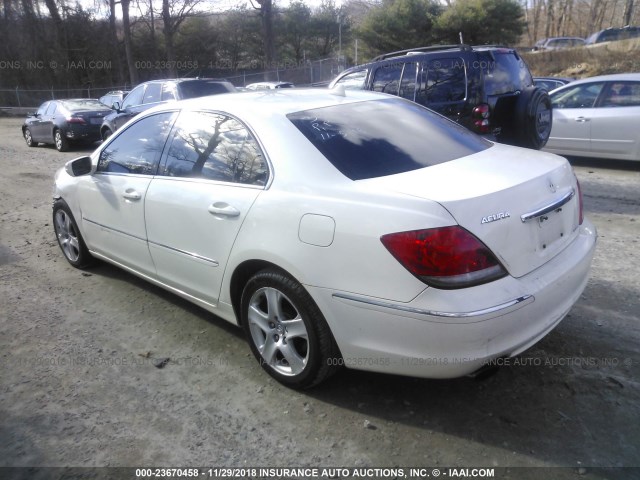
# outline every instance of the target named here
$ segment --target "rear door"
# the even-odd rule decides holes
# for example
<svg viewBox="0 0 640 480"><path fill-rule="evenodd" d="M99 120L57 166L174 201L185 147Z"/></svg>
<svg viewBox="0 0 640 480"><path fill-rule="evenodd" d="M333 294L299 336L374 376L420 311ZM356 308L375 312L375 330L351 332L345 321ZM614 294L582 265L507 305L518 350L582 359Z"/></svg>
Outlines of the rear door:
<svg viewBox="0 0 640 480"><path fill-rule="evenodd" d="M607 82L596 108L590 112L591 124L591 151L605 158L614 158L634 160L640 160L640 82L627 81Z"/></svg>
<svg viewBox="0 0 640 480"><path fill-rule="evenodd" d="M246 126L232 116L211 112L183 112L178 120L158 175L152 180L147 193L145 211L149 248L160 280L188 294L211 304L217 303L228 256L247 213L269 179L269 168L258 143Z"/></svg>

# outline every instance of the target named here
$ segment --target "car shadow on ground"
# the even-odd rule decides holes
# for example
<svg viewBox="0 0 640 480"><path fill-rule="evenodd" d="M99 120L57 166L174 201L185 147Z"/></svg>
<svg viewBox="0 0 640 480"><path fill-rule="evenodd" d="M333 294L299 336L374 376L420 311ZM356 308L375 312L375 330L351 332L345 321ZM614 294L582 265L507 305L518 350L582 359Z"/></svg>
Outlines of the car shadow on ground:
<svg viewBox="0 0 640 480"><path fill-rule="evenodd" d="M396 424L403 425L400 435L408 428L425 435L435 433L454 436L469 442L478 457L488 448L497 448L553 464L575 467L582 465L609 467L633 465L636 453L633 438L637 438L637 428L632 420L640 411L640 396L633 368L640 360L637 351L628 345L634 338L626 338L620 330L598 327L603 317L624 299L640 298L640 292L617 283L600 282L588 285L583 298L594 298L595 303L582 300L556 329L535 346L514 359L510 359L493 374L478 379L468 377L446 380L422 379L343 369L325 383L301 394L322 403L345 409L366 417L370 423L362 430L392 430ZM175 295L167 295L164 290L108 264L100 263L90 272L138 287L215 326L244 344L244 334L241 329ZM285 401L290 395L289 390L270 379L258 367L245 372L245 380L270 385L275 395ZM406 450L406 438L399 443ZM623 471L615 477L626 478ZM602 298L601 291L609 292Z"/></svg>
<svg viewBox="0 0 640 480"><path fill-rule="evenodd" d="M605 168L619 170L636 171L640 171L640 162L636 161L631 161L607 159L599 159L584 157L565 156L571 164L571 165L584 167Z"/></svg>

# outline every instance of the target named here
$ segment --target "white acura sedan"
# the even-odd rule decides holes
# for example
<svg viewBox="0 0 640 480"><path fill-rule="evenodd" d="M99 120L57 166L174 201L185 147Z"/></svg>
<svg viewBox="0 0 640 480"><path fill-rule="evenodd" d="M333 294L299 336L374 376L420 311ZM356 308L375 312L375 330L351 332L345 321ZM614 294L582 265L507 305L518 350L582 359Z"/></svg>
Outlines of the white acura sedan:
<svg viewBox="0 0 640 480"><path fill-rule="evenodd" d="M315 386L340 366L421 377L449 378L473 373L491 360L519 354L548 334L569 311L585 288L596 241L596 230L583 216L580 187L567 160L552 154L491 143L429 110L398 97L366 92L337 90L274 90L203 98L156 108L130 121L90 156L71 161L56 174L53 214L55 232L65 257L75 267L86 267L96 258L107 261L193 302L244 329L252 351L265 370L283 384L299 388Z"/></svg>

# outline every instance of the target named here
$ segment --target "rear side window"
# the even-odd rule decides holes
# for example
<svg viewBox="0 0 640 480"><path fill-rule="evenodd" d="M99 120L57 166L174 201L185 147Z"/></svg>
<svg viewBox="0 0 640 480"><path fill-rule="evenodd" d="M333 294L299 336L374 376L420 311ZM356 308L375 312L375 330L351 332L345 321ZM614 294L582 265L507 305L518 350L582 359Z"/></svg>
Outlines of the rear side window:
<svg viewBox="0 0 640 480"><path fill-rule="evenodd" d="M257 141L246 127L237 120L229 116L210 112L183 112L178 120L173 139L169 148L165 166L160 171L165 176L198 178L260 186L265 186L268 176L268 167Z"/></svg>
<svg viewBox="0 0 640 480"><path fill-rule="evenodd" d="M640 82L611 82L600 104L601 107L615 107L636 106L640 106Z"/></svg>
<svg viewBox="0 0 640 480"><path fill-rule="evenodd" d="M287 116L303 135L343 174L352 180L367 179L406 172L442 163L479 152L490 147L491 143L456 124L412 102L398 98L346 104L294 113Z"/></svg>
<svg viewBox="0 0 640 480"><path fill-rule="evenodd" d="M514 93L534 84L529 70L526 64L515 52L508 50L495 50L490 53L480 55L476 65L482 69L485 86L485 93L487 96Z"/></svg>
<svg viewBox="0 0 640 480"><path fill-rule="evenodd" d="M389 94L398 95L399 86L404 63L396 63L394 64L389 64L379 67L375 72L373 82L373 90L377 92L387 93Z"/></svg>
<svg viewBox="0 0 640 480"><path fill-rule="evenodd" d="M431 60L423 65L420 77L420 86L416 96L416 101L422 105L449 103L464 101L467 94L466 64L462 58L441 58L443 59Z"/></svg>

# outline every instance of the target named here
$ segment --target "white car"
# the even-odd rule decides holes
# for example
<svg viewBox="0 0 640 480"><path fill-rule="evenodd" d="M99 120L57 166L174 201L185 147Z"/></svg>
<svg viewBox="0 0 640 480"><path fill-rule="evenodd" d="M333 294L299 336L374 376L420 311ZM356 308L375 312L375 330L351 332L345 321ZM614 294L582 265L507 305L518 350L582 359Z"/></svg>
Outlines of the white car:
<svg viewBox="0 0 640 480"><path fill-rule="evenodd" d="M598 76L575 81L550 93L553 106L553 124L550 136L544 150L560 154L568 155L625 160L640 160L640 73Z"/></svg>
<svg viewBox="0 0 640 480"><path fill-rule="evenodd" d="M130 121L91 155L68 162L55 176L54 230L66 258L75 267L85 267L95 258L105 260L168 290L245 329L253 353L268 373L286 385L301 388L317 384L341 366L421 377L448 378L471 374L493 359L520 354L550 332L569 311L585 288L596 241L596 230L583 216L580 187L568 161L555 155L492 143L412 102L385 94L339 90L287 90L267 96L254 92L204 98L153 108Z"/></svg>

